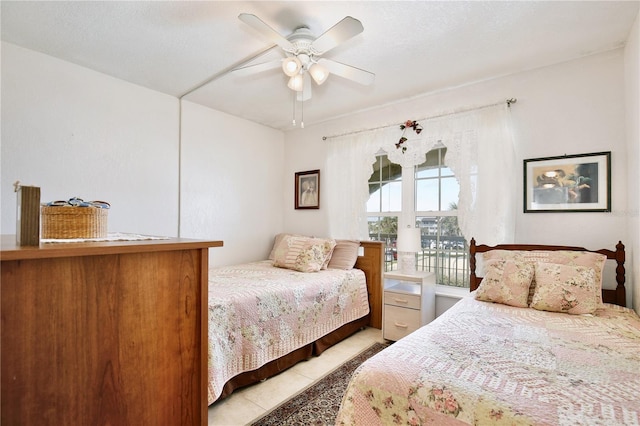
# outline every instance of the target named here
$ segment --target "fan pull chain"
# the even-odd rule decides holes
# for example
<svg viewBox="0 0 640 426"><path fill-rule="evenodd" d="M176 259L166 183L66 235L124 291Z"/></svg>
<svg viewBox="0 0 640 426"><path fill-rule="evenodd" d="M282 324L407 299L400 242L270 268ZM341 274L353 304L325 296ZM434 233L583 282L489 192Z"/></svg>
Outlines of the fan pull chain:
<svg viewBox="0 0 640 426"><path fill-rule="evenodd" d="M296 109L296 94L294 91L293 96L293 109L292 122L292 126L295 127L296 125L295 115Z"/></svg>
<svg viewBox="0 0 640 426"><path fill-rule="evenodd" d="M304 128L304 99L302 99L301 102L301 126L299 127Z"/></svg>

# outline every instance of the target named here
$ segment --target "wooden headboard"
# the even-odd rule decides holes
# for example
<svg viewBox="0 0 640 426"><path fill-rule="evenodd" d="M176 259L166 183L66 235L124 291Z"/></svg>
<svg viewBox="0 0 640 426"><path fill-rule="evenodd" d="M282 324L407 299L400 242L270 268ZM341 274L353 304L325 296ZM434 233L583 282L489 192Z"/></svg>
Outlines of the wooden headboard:
<svg viewBox="0 0 640 426"><path fill-rule="evenodd" d="M360 246L364 248L364 254L357 259L355 267L364 271L366 277L370 308L370 326L381 329L382 325L382 279L384 246L384 242L372 241L361 241Z"/></svg>
<svg viewBox="0 0 640 426"><path fill-rule="evenodd" d="M605 249L591 250L581 247L549 245L504 244L495 246L477 245L473 237L470 243L470 291L476 290L483 278L476 276L476 254L498 249L503 250L512 250L531 251L536 250L555 251L559 250L576 251L583 251L603 254L609 259L615 260L617 264L616 269L616 280L617 284L616 289L602 289L602 294L603 302L626 306L625 273L625 247L619 240L615 251Z"/></svg>

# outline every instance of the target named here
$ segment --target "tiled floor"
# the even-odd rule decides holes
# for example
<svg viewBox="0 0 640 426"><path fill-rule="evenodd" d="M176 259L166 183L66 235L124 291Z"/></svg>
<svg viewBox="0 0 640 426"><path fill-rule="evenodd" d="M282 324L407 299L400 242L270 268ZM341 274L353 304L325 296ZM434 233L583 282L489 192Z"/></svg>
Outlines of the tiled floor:
<svg viewBox="0 0 640 426"><path fill-rule="evenodd" d="M308 386L377 341L383 342L381 330L373 328L366 328L328 349L319 356L299 363L286 371L263 382L242 389L235 392L229 397L210 406L208 412L208 426L218 425L229 426L244 425L251 422Z"/></svg>

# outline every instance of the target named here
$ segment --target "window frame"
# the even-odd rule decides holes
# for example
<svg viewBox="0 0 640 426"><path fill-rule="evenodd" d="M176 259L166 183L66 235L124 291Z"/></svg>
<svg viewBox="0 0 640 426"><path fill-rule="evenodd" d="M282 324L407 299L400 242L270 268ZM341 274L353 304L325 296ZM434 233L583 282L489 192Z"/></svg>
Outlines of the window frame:
<svg viewBox="0 0 640 426"><path fill-rule="evenodd" d="M400 212L388 211L370 212L367 207L367 222L372 222L368 219L376 216L379 220L384 217L398 217L397 227L404 226L417 226L421 228L418 218L432 217L437 218L458 217L458 210L442 210L442 179L456 179L454 172L446 166L445 158L446 154L446 147L439 142L433 149L426 154L424 163L429 162L429 156L434 150L438 151L437 163L433 166L438 169L437 176L429 177L418 177L420 165L407 167L403 167L400 179L401 185L402 208ZM419 270L436 271L437 283L449 287L469 288L468 273L468 247L462 236L463 245L461 248L458 242L451 242L454 238L442 238L442 222L438 219L436 233L436 248L424 247L420 253L416 254ZM421 181L438 179L438 210L417 210L418 202L418 185ZM395 252L395 238L392 242L389 237L385 243L385 272L397 269L397 252ZM451 258L455 256L455 282L463 285L451 285L452 279L451 267L449 267L445 278L445 272L441 263L446 260L451 264ZM376 156L377 162L380 157L386 156L387 152L378 152ZM427 256L435 262L425 266L425 260ZM382 190L382 182L392 182L381 179L376 182L381 183L379 189ZM457 264L461 256L463 264L461 269ZM381 178L381 166L376 170L374 166L374 174L378 171ZM448 169L450 173L443 174L442 169ZM461 235L456 235L454 240L459 241ZM381 201L378 209L382 210L383 206ZM449 241L451 245L447 245L442 241ZM371 177L368 183L371 190ZM370 226L369 235L373 237ZM463 276L461 280L457 280L459 276ZM456 199L455 206L459 203ZM450 247L445 250L444 246ZM387 156L387 161L391 164ZM397 182L397 178L392 181Z"/></svg>

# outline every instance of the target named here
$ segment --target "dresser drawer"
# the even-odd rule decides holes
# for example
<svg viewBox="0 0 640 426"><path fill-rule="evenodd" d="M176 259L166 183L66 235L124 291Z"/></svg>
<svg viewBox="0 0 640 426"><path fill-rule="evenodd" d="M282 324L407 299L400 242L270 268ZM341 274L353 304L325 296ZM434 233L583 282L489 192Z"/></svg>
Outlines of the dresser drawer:
<svg viewBox="0 0 640 426"><path fill-rule="evenodd" d="M405 308L389 305L385 305L384 334L383 338L396 341L414 331L418 329L421 325L419 310Z"/></svg>
<svg viewBox="0 0 640 426"><path fill-rule="evenodd" d="M421 309L421 295L416 295L404 293L398 293L391 291L385 291L384 296L384 304L410 308L415 309Z"/></svg>

